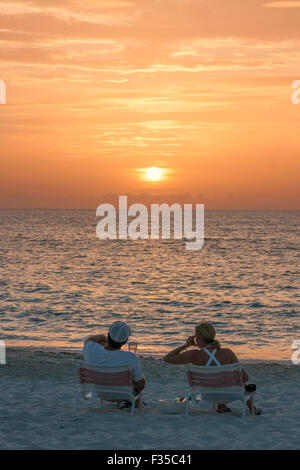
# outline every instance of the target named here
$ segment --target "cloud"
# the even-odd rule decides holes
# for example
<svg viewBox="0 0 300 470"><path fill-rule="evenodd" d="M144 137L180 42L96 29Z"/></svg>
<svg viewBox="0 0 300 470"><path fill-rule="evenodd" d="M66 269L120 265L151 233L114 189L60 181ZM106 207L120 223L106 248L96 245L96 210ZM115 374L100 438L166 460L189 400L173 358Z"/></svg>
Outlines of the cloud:
<svg viewBox="0 0 300 470"><path fill-rule="evenodd" d="M267 8L300 8L300 1L277 1L273 2L265 3L263 6Z"/></svg>
<svg viewBox="0 0 300 470"><path fill-rule="evenodd" d="M115 12L111 14L105 13L99 13L99 8L95 11L91 11L84 9L76 9L43 5L41 7L40 3L35 5L25 4L21 2L17 3L10 2L0 5L0 14L7 18L17 16L18 18L23 17L24 21L26 21L26 17L38 16L47 17L53 17L64 21L65 22L71 22L99 24L110 26L131 23L133 19L128 15L126 16L120 13Z"/></svg>

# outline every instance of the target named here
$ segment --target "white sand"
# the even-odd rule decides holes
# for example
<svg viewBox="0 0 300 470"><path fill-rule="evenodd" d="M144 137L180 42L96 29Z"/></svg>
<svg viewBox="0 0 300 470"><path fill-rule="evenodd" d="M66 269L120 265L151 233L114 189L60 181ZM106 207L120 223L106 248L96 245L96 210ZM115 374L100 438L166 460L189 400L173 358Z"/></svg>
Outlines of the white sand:
<svg viewBox="0 0 300 470"><path fill-rule="evenodd" d="M245 365L252 381L258 385L256 404L262 407L264 412L263 416L248 416L246 425L240 417L241 409L239 404L232 404L233 412L229 414L217 414L207 405L202 409L193 408L191 415L186 418L181 409L176 410L171 404L162 410L158 399L164 399L171 403L176 397L185 395L187 391L185 372L181 367L169 365L151 358L140 359L147 379L147 390L144 399L148 406L130 418L128 410L112 410L110 404L105 412L91 408L98 404L91 398L88 410L75 413L73 409L74 398L79 388L75 359L81 356L71 353L34 351L27 349L14 348L7 351L7 365L0 365L1 396L0 405L0 449L7 449L270 449L300 449L300 411L299 402L300 380L300 367L289 364L269 363L258 363Z"/></svg>

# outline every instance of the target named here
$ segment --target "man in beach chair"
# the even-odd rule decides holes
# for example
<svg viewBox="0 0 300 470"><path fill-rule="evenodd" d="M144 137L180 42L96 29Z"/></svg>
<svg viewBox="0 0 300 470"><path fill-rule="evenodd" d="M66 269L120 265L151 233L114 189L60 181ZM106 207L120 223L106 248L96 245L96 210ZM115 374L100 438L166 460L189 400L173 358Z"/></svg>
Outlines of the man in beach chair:
<svg viewBox="0 0 300 470"><path fill-rule="evenodd" d="M209 367L210 366L218 366L238 363L239 362L235 354L230 349L222 348L219 342L215 339L216 333L215 328L209 323L203 321L195 329L195 335L189 337L185 344L173 350L163 357L163 360L172 364L190 364ZM255 384L246 385L246 382L250 379L247 373L243 368L242 373L242 378L245 389L245 393L249 393L249 398L246 402L250 412L259 415L262 411L254 406L253 401L253 392L256 388ZM221 413L233 411L223 403L219 403L217 406L217 412ZM190 346L197 346L197 348L187 351L183 351Z"/></svg>
<svg viewBox="0 0 300 470"><path fill-rule="evenodd" d="M96 335L88 337L85 342L83 350L83 355L86 362L92 364L99 366L117 366L130 365L132 370L133 378L134 395L137 395L141 393L145 387L146 382L138 359L134 353L127 351L122 351L121 347L127 343L130 333L130 329L125 322L117 321L110 327L106 341L104 335ZM120 408L126 407L127 408L131 406L130 402L121 402ZM135 403L136 408L141 404L138 398Z"/></svg>

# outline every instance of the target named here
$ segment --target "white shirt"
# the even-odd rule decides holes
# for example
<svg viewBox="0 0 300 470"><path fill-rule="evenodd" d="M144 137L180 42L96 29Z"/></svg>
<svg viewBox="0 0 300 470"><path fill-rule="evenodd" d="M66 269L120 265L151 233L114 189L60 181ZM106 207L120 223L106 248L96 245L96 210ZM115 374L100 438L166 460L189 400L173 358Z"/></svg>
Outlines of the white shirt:
<svg viewBox="0 0 300 470"><path fill-rule="evenodd" d="M99 344L92 341L87 341L84 346L83 351L83 355L86 362L97 365L112 366L131 365L133 374L133 380L136 382L140 380L144 377L141 368L140 364L136 355L128 351L116 350L108 350Z"/></svg>

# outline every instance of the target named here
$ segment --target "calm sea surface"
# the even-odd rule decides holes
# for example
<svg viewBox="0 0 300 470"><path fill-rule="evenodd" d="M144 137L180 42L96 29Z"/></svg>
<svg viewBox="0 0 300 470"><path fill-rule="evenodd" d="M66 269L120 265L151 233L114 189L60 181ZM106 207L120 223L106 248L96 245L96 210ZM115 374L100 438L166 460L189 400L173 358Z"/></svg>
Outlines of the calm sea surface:
<svg viewBox="0 0 300 470"><path fill-rule="evenodd" d="M203 319L211 321L217 329L219 338L224 345L231 347L243 358L265 358L290 359L292 341L300 340L299 301L299 212L205 212L205 245L201 251L186 251L184 241L99 241L95 232L97 221L94 211L0 210L0 338L10 345L69 348L81 348L83 339L90 334L105 331L114 320L125 320L132 328L132 339L139 342L138 352L161 353L182 343L193 331L195 325Z"/></svg>

